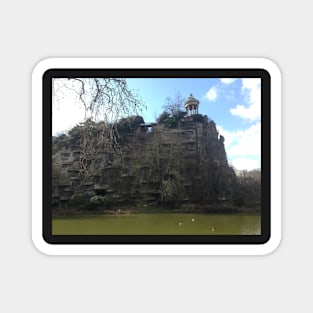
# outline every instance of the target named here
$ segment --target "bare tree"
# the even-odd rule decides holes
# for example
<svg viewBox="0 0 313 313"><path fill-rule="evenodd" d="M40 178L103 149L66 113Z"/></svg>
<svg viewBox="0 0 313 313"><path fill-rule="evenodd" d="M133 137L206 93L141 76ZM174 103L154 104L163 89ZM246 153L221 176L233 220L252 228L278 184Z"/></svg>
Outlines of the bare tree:
<svg viewBox="0 0 313 313"><path fill-rule="evenodd" d="M179 112L184 111L184 105L183 107L184 99L179 91L177 92L174 97L175 98L167 97L165 100L165 104L162 108L172 116L178 116Z"/></svg>
<svg viewBox="0 0 313 313"><path fill-rule="evenodd" d="M114 151L118 153L119 149L118 131L116 125L119 119L132 115L138 115L145 107L143 103L136 92L128 88L126 79L122 78L58 78L53 80L53 95L57 102L67 97L74 99L75 103L84 110L84 120L79 124L80 136L80 171L86 179L92 176L94 167L98 160L98 157L104 149ZM101 122L99 125L95 122Z"/></svg>
<svg viewBox="0 0 313 313"><path fill-rule="evenodd" d="M168 131L161 129L160 130L156 128L151 135L146 146L146 151L144 154L143 160L145 163L144 157L147 157L148 162L151 169L151 179L157 181L160 194L160 201L165 205L173 206L178 205L183 195L182 168L182 160L181 156L183 151L181 135L179 131L176 132L172 130Z"/></svg>

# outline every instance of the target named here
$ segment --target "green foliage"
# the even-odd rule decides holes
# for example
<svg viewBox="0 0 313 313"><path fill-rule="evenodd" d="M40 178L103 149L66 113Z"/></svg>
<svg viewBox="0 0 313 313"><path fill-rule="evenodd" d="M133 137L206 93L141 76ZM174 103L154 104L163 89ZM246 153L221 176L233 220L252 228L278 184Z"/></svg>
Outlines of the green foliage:
<svg viewBox="0 0 313 313"><path fill-rule="evenodd" d="M72 209L79 210L84 210L93 211L101 209L109 209L113 207L113 206L117 204L116 201L115 201L108 196L95 195L91 196L88 194L78 194L74 196L68 201L68 202L65 207Z"/></svg>
<svg viewBox="0 0 313 313"><path fill-rule="evenodd" d="M261 203L261 172L258 170L254 170L252 171L246 171L236 177L236 181L233 185L232 194L232 203L237 206L240 207L259 208Z"/></svg>
<svg viewBox="0 0 313 313"><path fill-rule="evenodd" d="M117 129L118 129L120 133L130 133L136 130L140 125L140 124L144 123L144 120L142 116L131 116L129 117L120 119L117 124Z"/></svg>
<svg viewBox="0 0 313 313"><path fill-rule="evenodd" d="M166 125L170 128L174 128L178 126L178 118L175 116L169 118L165 121Z"/></svg>
<svg viewBox="0 0 313 313"><path fill-rule="evenodd" d="M67 206L67 207L77 209L88 209L91 207L90 204L90 195L86 195L86 194L81 193L74 196L68 201Z"/></svg>
<svg viewBox="0 0 313 313"><path fill-rule="evenodd" d="M175 116L168 116L167 118L163 119L162 123L164 123L167 127L172 128L177 127L178 123L178 118Z"/></svg>
<svg viewBox="0 0 313 313"><path fill-rule="evenodd" d="M106 195L105 196L95 195L90 198L90 204L91 204L93 209L101 209L99 208L105 209L109 209L117 205L117 204L116 200L115 200L110 197Z"/></svg>
<svg viewBox="0 0 313 313"><path fill-rule="evenodd" d="M58 149L63 148L67 148L69 147L69 143L68 138L69 138L66 134L62 133L62 134L58 136L54 136L52 139L53 143L53 146L57 148Z"/></svg>
<svg viewBox="0 0 313 313"><path fill-rule="evenodd" d="M92 196L90 199L90 203L94 205L99 205L105 203L106 198L104 197L106 196L94 195L96 196Z"/></svg>
<svg viewBox="0 0 313 313"><path fill-rule="evenodd" d="M165 111L164 110L156 120L158 123L164 123L170 116L171 115L167 112Z"/></svg>
<svg viewBox="0 0 313 313"><path fill-rule="evenodd" d="M120 119L117 124L116 127L117 136L118 136L120 142L125 143L127 140L127 135L134 133L140 126L140 125L144 123L144 121L143 117L139 116L131 116L129 117Z"/></svg>
<svg viewBox="0 0 313 313"><path fill-rule="evenodd" d="M187 112L183 111L178 111L172 114L166 111L165 111L161 113L161 115L155 120L159 123L163 123L170 128L174 128L178 126L178 124L179 120L185 116Z"/></svg>
<svg viewBox="0 0 313 313"><path fill-rule="evenodd" d="M80 142L82 135L82 127L79 125L77 125L74 127L70 130L69 129L68 135L70 139L71 143L71 144L75 144Z"/></svg>

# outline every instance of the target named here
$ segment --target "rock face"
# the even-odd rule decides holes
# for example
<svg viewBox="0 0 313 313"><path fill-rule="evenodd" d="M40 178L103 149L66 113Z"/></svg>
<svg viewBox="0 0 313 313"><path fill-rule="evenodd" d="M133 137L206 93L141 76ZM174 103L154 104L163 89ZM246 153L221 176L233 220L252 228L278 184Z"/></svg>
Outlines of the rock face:
<svg viewBox="0 0 313 313"><path fill-rule="evenodd" d="M224 144L224 138L218 134L215 123L203 115L195 115L179 119L175 126L164 123L149 125L142 123L135 128L124 133L124 140L119 149L105 147L90 152L89 156L82 158L81 135L72 131L68 136L64 135L54 138L52 146L52 197L54 206L65 205L81 194L89 196L100 195L118 203L128 203L148 205L164 204L169 205L200 203L214 203L231 196L231 187L235 178L234 172L228 165ZM88 167L88 176L83 169Z"/></svg>

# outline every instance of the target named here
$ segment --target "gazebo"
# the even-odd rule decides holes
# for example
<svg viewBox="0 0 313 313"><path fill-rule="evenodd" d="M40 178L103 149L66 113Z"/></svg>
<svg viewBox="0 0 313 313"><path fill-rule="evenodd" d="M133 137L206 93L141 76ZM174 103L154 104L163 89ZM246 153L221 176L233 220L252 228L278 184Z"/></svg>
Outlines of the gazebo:
<svg viewBox="0 0 313 313"><path fill-rule="evenodd" d="M199 114L198 111L199 104L199 100L195 99L191 93L190 95L187 100L186 100L184 105L186 109L187 113L188 116L195 115L195 114Z"/></svg>

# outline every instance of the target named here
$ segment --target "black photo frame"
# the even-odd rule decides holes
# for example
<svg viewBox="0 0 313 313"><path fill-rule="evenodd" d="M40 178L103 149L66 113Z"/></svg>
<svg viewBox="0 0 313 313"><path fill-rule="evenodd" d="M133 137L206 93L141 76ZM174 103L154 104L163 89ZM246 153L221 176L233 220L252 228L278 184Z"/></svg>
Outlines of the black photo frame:
<svg viewBox="0 0 313 313"><path fill-rule="evenodd" d="M168 68L72 68L52 68L45 71L42 76L42 196L42 235L45 242L50 245L176 245L262 245L268 242L271 237L271 141L271 75L266 69L257 67L246 68ZM261 84L261 235L255 235L141 235L52 235L52 209L51 204L52 158L52 79L57 78L75 78L73 77L88 78L100 77L119 78L261 78Z"/></svg>

